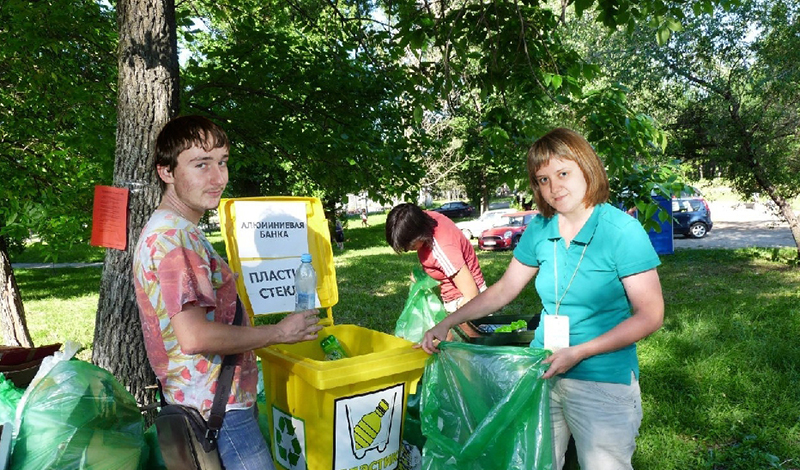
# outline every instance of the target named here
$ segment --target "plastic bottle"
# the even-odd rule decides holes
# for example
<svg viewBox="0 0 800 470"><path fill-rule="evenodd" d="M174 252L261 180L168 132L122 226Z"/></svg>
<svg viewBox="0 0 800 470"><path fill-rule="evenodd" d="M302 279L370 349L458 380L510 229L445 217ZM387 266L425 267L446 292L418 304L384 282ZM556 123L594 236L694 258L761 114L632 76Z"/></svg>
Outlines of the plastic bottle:
<svg viewBox="0 0 800 470"><path fill-rule="evenodd" d="M316 284L317 286L316 274L311 263L312 259L310 254L306 253L301 256L301 263L295 274L295 280L296 302L295 311L301 311L315 308L316 304Z"/></svg>
<svg viewBox="0 0 800 470"><path fill-rule="evenodd" d="M320 341L320 344L324 352L325 352L326 360L336 360L345 358L349 357L341 344L335 336L330 335Z"/></svg>

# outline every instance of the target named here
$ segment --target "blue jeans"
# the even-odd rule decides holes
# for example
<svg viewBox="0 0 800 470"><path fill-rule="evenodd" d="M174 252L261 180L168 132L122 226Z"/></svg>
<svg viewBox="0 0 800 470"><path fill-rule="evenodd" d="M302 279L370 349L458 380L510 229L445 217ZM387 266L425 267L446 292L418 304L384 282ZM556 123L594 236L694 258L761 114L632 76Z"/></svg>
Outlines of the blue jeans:
<svg viewBox="0 0 800 470"><path fill-rule="evenodd" d="M269 448L261 433L254 412L254 408L243 410L234 410L226 412L218 441L218 447L221 460L226 470L275 470Z"/></svg>

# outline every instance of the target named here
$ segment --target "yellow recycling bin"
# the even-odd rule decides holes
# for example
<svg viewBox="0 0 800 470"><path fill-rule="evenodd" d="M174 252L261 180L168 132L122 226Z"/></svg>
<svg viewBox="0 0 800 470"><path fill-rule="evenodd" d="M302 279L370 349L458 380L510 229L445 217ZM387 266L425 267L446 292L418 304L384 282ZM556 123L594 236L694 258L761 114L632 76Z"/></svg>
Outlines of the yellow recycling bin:
<svg viewBox="0 0 800 470"><path fill-rule="evenodd" d="M289 470L390 470L398 468L402 445L401 436L408 393L413 393L428 356L421 350L412 348L412 343L394 336L354 325L334 325L331 309L338 299L328 225L324 217L320 201L315 198L259 198L225 199L220 203L220 223L231 266L239 275L237 286L249 315L290 312L294 304L293 277L286 271L299 266L302 252L310 252L318 280L317 295L319 309L327 311L327 319L317 341L277 345L255 351L262 363L273 459L277 468ZM349 358L327 362L319 341L332 333L343 344ZM300 237L303 227L307 232L305 240Z"/></svg>

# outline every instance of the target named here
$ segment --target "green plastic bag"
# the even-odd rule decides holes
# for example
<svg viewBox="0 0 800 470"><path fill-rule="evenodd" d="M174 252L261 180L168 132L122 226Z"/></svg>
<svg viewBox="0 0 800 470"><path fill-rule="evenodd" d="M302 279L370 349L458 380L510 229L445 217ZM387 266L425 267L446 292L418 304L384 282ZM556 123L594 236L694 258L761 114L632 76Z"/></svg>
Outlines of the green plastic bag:
<svg viewBox="0 0 800 470"><path fill-rule="evenodd" d="M442 342L439 346L441 352L433 355L428 360L424 374L425 380L422 386L421 415L422 432L427 438L423 451L422 470L505 470L514 469L537 470L551 470L553 466L552 435L549 406L549 382L539 377L549 367L541 362L550 354L545 350L512 346L488 346L456 342Z"/></svg>
<svg viewBox="0 0 800 470"><path fill-rule="evenodd" d="M416 343L422 340L425 332L434 326L447 315L442 302L435 290L439 285L438 281L432 278L419 266L415 266L413 270L414 281L410 287L409 294L402 312L396 323L395 335Z"/></svg>
<svg viewBox="0 0 800 470"><path fill-rule="evenodd" d="M132 395L107 371L87 362L76 360L60 360L28 386L19 404L14 428L17 432L13 446L10 470L68 469L93 470L142 470L151 453L145 439L144 420Z"/></svg>
<svg viewBox="0 0 800 470"><path fill-rule="evenodd" d="M15 418L16 410L17 405L22 397L24 390L17 387L9 380L6 379L4 375L0 373L0 424L6 422L13 423Z"/></svg>
<svg viewBox="0 0 800 470"><path fill-rule="evenodd" d="M149 453L146 458L146 462L144 466L147 470L168 470L162 456L159 443L158 442L157 430L155 424L152 424L145 432L144 437L149 449Z"/></svg>

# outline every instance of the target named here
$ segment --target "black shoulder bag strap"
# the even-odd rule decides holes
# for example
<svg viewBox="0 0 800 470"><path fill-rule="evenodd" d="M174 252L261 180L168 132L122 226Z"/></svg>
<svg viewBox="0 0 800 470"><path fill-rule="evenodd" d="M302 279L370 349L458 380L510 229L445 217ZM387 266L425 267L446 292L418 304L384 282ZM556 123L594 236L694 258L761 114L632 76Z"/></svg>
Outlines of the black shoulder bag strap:
<svg viewBox="0 0 800 470"><path fill-rule="evenodd" d="M205 438L211 442L216 442L223 422L230 389L231 388L235 365L238 354L229 354L224 357L220 374L218 380L216 391L210 414L208 421L208 427ZM236 306L236 312L232 325L239 325L242 323L243 309L241 302L237 295Z"/></svg>

